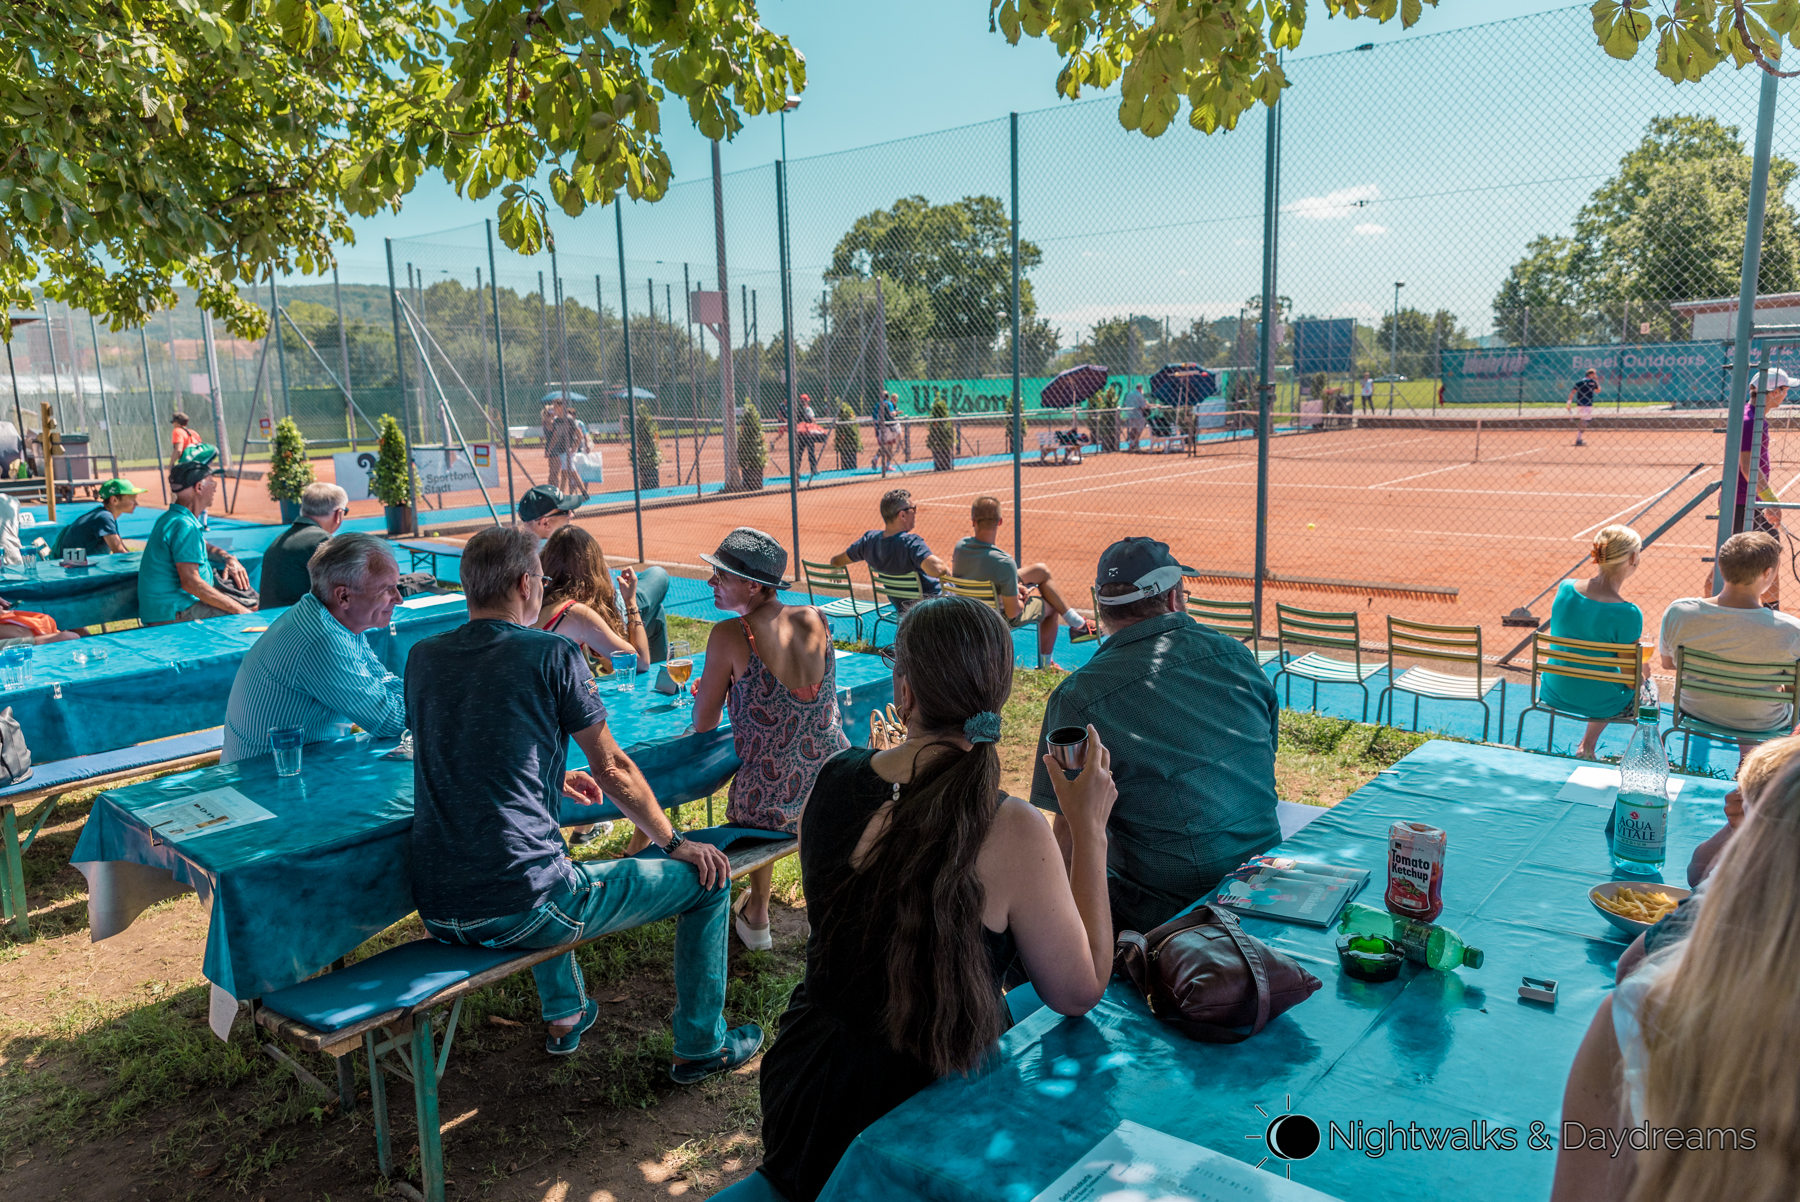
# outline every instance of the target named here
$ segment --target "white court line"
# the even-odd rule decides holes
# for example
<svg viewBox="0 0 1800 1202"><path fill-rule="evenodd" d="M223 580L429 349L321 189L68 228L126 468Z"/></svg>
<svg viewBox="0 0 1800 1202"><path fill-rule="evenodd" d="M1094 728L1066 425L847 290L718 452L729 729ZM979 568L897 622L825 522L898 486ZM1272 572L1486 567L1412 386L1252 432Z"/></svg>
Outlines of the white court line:
<svg viewBox="0 0 1800 1202"><path fill-rule="evenodd" d="M1135 483L1154 483L1222 471L1256 466L1254 459L1243 462L1162 475L1150 480L1131 481L1109 484L1094 484L1089 486L1057 492L1027 494L1026 499L1034 502L1057 497L1082 494L1097 491L1109 491L1116 488L1129 487ZM966 496L988 495L988 493L965 493L918 501L921 506L943 505L948 500Z"/></svg>
<svg viewBox="0 0 1800 1202"><path fill-rule="evenodd" d="M1475 465L1478 461L1470 461L1437 469L1366 486L1370 489L1376 489L1403 482ZM1506 455L1494 457L1487 461L1478 462L1494 462L1505 459L1539 452L1544 448L1533 448L1527 450Z"/></svg>
<svg viewBox="0 0 1800 1202"><path fill-rule="evenodd" d="M1142 475L1162 471L1167 464L1147 464L1138 467L1124 468L1109 472L1084 473L1082 478L1089 481L1124 476ZM993 488L935 495L923 503L931 503L994 494ZM1053 487L1062 482L1048 479L1024 484L1022 489L1029 495L1032 487ZM1222 466L1229 467L1254 466L1255 460L1252 455L1237 463ZM1246 451L1253 451L1255 444L1251 441L1247 443ZM1132 481L1121 481L1119 486L1128 486ZM1206 456L1209 461L1222 457ZM1165 476L1155 476L1154 479L1170 478Z"/></svg>
<svg viewBox="0 0 1800 1202"><path fill-rule="evenodd" d="M1432 441L1436 436L1422 436L1422 437L1379 443L1364 443L1306 455L1280 455L1280 459L1307 459L1354 452L1368 451L1409 444L1421 441Z"/></svg>

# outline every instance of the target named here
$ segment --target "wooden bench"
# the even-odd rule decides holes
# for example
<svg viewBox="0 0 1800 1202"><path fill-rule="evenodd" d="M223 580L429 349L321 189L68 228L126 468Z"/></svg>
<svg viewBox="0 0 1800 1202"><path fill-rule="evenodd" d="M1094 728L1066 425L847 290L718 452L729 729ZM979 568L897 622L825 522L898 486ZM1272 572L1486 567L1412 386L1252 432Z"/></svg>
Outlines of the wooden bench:
<svg viewBox="0 0 1800 1202"><path fill-rule="evenodd" d="M4 842L0 872L0 919L10 925L15 939L29 939L28 908L21 860L39 835L62 795L76 789L96 787L155 772L201 767L218 761L222 744L222 727L208 730L104 752L36 765L28 778L0 790L0 836ZM18 834L23 812L38 801L43 801L22 841Z"/></svg>
<svg viewBox="0 0 1800 1202"><path fill-rule="evenodd" d="M412 1083L419 1136L422 1191L403 1181L390 1181L400 1195L425 1202L443 1202L445 1173L437 1094L456 1034L463 999L478 990L606 936L596 937L551 948L512 952L448 944L430 938L413 941L264 998L255 1008L255 1022L289 1046L334 1057L341 1115L355 1111L355 1081L352 1058L359 1044L367 1054L378 1164L383 1176L391 1179L393 1168L385 1073ZM284 1004L293 1010L327 978L339 990L360 990L355 1019L323 1029L280 1012ZM797 838L763 840L727 853L733 880L794 853ZM263 1044L266 1053L289 1069L305 1085L329 1099L334 1092L273 1042ZM441 1047L436 1046L432 1013L448 1004Z"/></svg>

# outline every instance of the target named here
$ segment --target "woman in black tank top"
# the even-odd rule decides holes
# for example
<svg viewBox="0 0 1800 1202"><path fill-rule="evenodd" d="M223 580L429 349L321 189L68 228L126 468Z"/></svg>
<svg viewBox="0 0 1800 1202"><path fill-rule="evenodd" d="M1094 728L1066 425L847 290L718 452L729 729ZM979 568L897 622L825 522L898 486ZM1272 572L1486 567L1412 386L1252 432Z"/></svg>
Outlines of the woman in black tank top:
<svg viewBox="0 0 1800 1202"><path fill-rule="evenodd" d="M1097 1002L1110 976L1112 931L1105 879L1105 825L1114 796L1107 753L1094 735L1088 769L1072 782L1053 770L1064 814L1075 814L1072 878L1041 815L999 790L999 715L1010 692L1014 651L1008 629L991 608L968 598L950 597L921 602L902 619L894 648L896 701L909 735L897 749L844 751L822 767L800 821L800 861L811 929L804 972L762 1066L764 1181L733 1187L748 1198L772 1185L790 1202L812 1202L856 1134L940 1076L979 1068L1007 1024L1000 973L1020 956L1045 1003L1063 1014L1081 1015Z"/></svg>

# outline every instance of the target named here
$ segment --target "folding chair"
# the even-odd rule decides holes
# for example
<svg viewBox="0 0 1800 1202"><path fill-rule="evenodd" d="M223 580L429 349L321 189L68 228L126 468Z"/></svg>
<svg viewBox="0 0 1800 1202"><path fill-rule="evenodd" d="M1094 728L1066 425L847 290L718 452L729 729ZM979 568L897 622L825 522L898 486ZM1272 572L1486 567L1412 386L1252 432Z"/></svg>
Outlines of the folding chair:
<svg viewBox="0 0 1800 1202"><path fill-rule="evenodd" d="M1382 668L1379 664L1364 666L1361 660L1359 614L1354 610L1341 612L1313 611L1277 603L1278 654L1283 663L1273 679L1278 682L1284 675L1288 677L1287 698L1291 703L1291 680L1296 676L1313 682L1312 709L1316 712L1319 683L1354 684L1362 690L1364 699L1361 720L1366 721L1369 695L1365 681ZM1349 652L1353 658L1348 662L1312 652L1290 659L1288 650L1289 644Z"/></svg>
<svg viewBox="0 0 1800 1202"><path fill-rule="evenodd" d="M1189 596L1187 600L1187 614L1201 625L1250 645L1260 667L1278 658L1279 653L1275 651L1266 652L1260 651L1260 631L1255 619L1253 602L1216 600Z"/></svg>
<svg viewBox="0 0 1800 1202"><path fill-rule="evenodd" d="M854 621L857 641L862 642L862 619L864 615L876 612L879 607L878 603L860 598L855 595L848 567L843 567L803 560L802 564L809 600L817 606L816 593L838 594L838 599L817 607L828 617L849 617Z"/></svg>
<svg viewBox="0 0 1800 1202"><path fill-rule="evenodd" d="M1090 617L1085 626L1084 633L1077 635L1070 633L1068 637L1071 645L1095 641L1100 638L1099 625L1100 608L1098 595L1096 589L1090 588L1090 595L1092 606Z"/></svg>
<svg viewBox="0 0 1800 1202"><path fill-rule="evenodd" d="M1007 616L999 598L996 585L991 581L945 576L941 582L946 593L977 600L992 607L1004 620Z"/></svg>
<svg viewBox="0 0 1800 1202"><path fill-rule="evenodd" d="M1599 720L1612 724L1637 725L1636 703L1638 690L1642 683L1642 657L1640 647L1634 643L1610 643L1562 637L1539 631L1532 636L1531 705L1520 714L1515 733L1515 746L1521 746L1523 722L1530 712L1539 711L1548 713L1550 724L1545 751L1554 747L1554 722L1557 715L1585 722ZM1539 700L1541 682L1544 675L1594 681L1626 688L1626 702L1618 714L1601 720L1560 710Z"/></svg>
<svg viewBox="0 0 1800 1202"><path fill-rule="evenodd" d="M1678 646L1676 656L1676 680L1673 707L1675 722L1662 736L1665 746L1670 736L1679 732L1684 736L1682 767L1686 767L1693 737L1712 742L1759 743L1789 735L1800 716L1796 711L1796 698L1800 689L1800 663L1732 661L1694 648ZM1761 730L1744 730L1706 721L1685 712L1683 703L1688 697L1713 697L1780 702L1788 711L1777 725Z"/></svg>
<svg viewBox="0 0 1800 1202"><path fill-rule="evenodd" d="M1420 698L1476 702L1482 706L1484 714L1482 742L1487 741L1491 714L1485 697L1501 683L1498 677L1483 678L1482 637L1480 626L1441 626L1387 617L1387 664L1390 682L1378 697L1376 720L1380 724L1383 701L1388 705L1389 724L1393 723L1393 692L1408 692L1415 697L1414 731L1418 729ZM1396 672L1395 655L1472 666L1474 677L1445 673L1414 665L1403 672ZM1504 691L1501 695L1500 730L1504 730Z"/></svg>
<svg viewBox="0 0 1800 1202"><path fill-rule="evenodd" d="M916 572L890 576L870 570L872 587L877 606L870 643L879 646L879 628L882 622L891 621L897 630L901 607L923 600L923 587Z"/></svg>

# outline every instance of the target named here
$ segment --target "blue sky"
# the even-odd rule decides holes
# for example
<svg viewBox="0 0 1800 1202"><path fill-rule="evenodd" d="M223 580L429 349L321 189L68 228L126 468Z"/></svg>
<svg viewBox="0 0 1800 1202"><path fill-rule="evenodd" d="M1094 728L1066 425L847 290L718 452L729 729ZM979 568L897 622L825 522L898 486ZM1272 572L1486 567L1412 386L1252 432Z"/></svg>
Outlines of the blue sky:
<svg viewBox="0 0 1800 1202"><path fill-rule="evenodd" d="M1070 342L1099 318L1132 311L1166 318L1174 325L1234 313L1259 286L1264 116L1258 108L1234 132L1205 137L1180 122L1155 141L1119 129L1112 96L1070 104L1055 97L1056 57L1047 43L990 35L982 0L915 0L904 9L818 0L775 0L760 11L807 54L809 87L787 126L795 288L803 333L832 246L854 218L915 192L939 203L972 194L1007 195L1007 113L1021 111L1023 235L1044 248L1044 264L1031 275L1039 306ZM1586 9L1518 0L1446 0L1411 29L1313 15L1283 106L1281 290L1301 313L1376 319L1393 305L1394 282L1405 281L1401 304L1452 310L1474 334L1489 332L1493 292L1532 236L1561 232L1655 114L1708 111L1749 129L1756 91L1749 74L1722 69L1702 83L1676 88L1654 74L1649 50L1627 65L1611 60L1595 45ZM650 289L679 303L684 262L697 286L713 260L708 143L688 125L683 106L670 105L663 127L677 182L658 205L626 205L627 273L635 311ZM471 278L486 259L479 222L494 211L429 180L409 195L402 213L363 221L341 258L345 281L386 282L383 237L402 238L396 257L427 269L425 278ZM733 290L755 288L764 336L778 326L772 162L780 155L780 123L758 118L723 149ZM556 224L569 294L589 304L597 286L616 305L619 272L611 207ZM501 254L501 283L530 289L546 263ZM1777 153L1800 151L1800 121L1778 125Z"/></svg>

